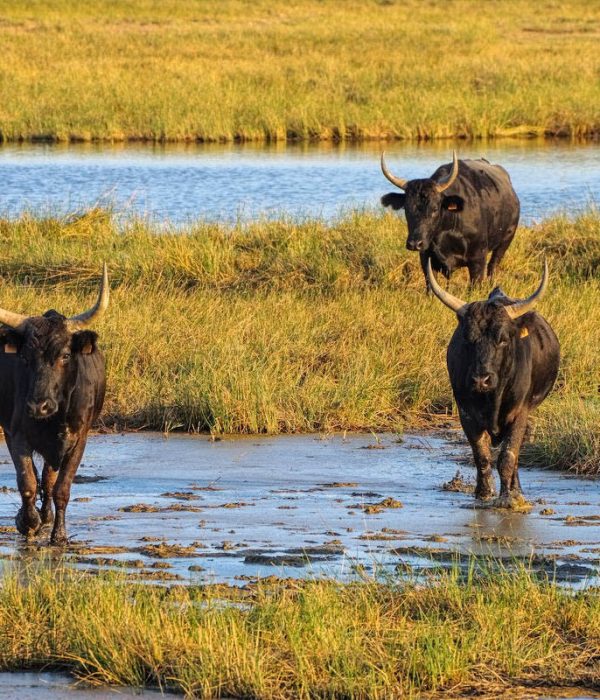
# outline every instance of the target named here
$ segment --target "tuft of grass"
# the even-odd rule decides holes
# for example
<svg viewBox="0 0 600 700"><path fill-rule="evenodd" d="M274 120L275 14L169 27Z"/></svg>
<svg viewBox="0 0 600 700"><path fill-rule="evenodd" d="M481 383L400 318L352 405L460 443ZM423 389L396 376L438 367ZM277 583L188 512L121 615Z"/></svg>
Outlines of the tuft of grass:
<svg viewBox="0 0 600 700"><path fill-rule="evenodd" d="M97 327L108 361L108 391L104 415L105 424L126 428L244 433L267 433L344 430L393 430L430 426L455 414L445 364L445 351L455 324L454 316L435 299L426 297L418 256L405 251L406 225L390 214L352 213L333 223L282 220L230 226L198 223L181 230L165 231L136 220L119 229L110 213L93 210L68 217L0 219L0 305L20 313L39 314L52 307L69 316L88 307L95 297L102 259L109 263L112 292L110 308ZM589 472L599 471L598 368L600 364L600 318L597 312L600 287L597 265L600 223L598 212L589 212L571 221L560 216L518 231L498 280L509 295L525 296L535 288L546 256L550 265L550 289L538 307L556 330L563 351L557 386L540 409L536 442L524 452L523 461ZM468 300L487 296L491 282L469 291L464 270L453 277L449 289Z"/></svg>
<svg viewBox="0 0 600 700"><path fill-rule="evenodd" d="M384 698L435 692L459 698L471 693L499 694L529 687L595 685L599 673L600 641L598 626L600 599L592 590L570 592L538 579L522 567L516 572L463 576L455 570L424 584L405 580L343 584L329 581L262 583L240 591L221 587L178 587L162 589L128 583L123 576L101 574L98 578L66 570L33 567L4 574L0 588L0 666L2 670L57 667L68 670L87 684L156 687L200 698L226 697L278 699L324 697Z"/></svg>
<svg viewBox="0 0 600 700"><path fill-rule="evenodd" d="M545 2L542 7L533 0L508 0L503 4L453 0L431 2L379 0L301 0L291 3L280 0L222 0L218 3L190 0L76 3L72 0L0 1L0 41L3 48L0 82L4 87L0 119L0 137L4 140L116 141L127 140L174 141L249 141L466 138L500 136L592 136L600 131L598 92L600 18L595 2Z"/></svg>

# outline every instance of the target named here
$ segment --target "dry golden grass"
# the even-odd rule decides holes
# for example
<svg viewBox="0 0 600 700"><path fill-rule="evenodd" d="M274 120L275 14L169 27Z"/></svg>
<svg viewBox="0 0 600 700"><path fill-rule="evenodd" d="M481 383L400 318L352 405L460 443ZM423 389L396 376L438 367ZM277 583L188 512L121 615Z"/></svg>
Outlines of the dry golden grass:
<svg viewBox="0 0 600 700"><path fill-rule="evenodd" d="M464 576L455 570L425 585L403 580L345 585L332 582L291 582L257 587L239 592L224 587L159 589L127 583L123 577L94 576L32 568L4 575L0 589L0 669L66 668L91 685L111 684L161 688L200 698L228 697L279 700L303 698L385 698L433 693L461 698L474 692L492 697L533 687L562 686L595 686L600 671L599 598L592 590L574 593L537 580L525 570Z"/></svg>
<svg viewBox="0 0 600 700"><path fill-rule="evenodd" d="M281 221L231 227L202 224L177 233L161 232L136 222L121 232L106 212L96 210L63 220L26 218L0 222L0 304L15 311L38 314L51 307L72 315L93 302L102 259L109 260L112 289L111 307L98 329L108 360L108 392L103 421L120 427L241 433L349 430L399 430L430 425L453 414L452 398L445 365L445 350L456 321L437 300L426 297L418 258L404 249L405 227L394 215L353 214L331 225L312 220L301 224ZM527 295L537 284L544 255L551 267L551 288L539 307L559 335L562 351L561 371L554 391L538 412L536 443L527 447L525 459L537 464L590 471L600 471L600 402L598 397L600 258L599 216L592 212L572 221L557 217L530 229L520 229L498 279L509 295ZM482 297L490 291L489 283L468 294L464 272L453 277L451 289L462 296Z"/></svg>
<svg viewBox="0 0 600 700"><path fill-rule="evenodd" d="M597 1L508 0L481 3L474 0L343 0L283 2L279 0L192 0L75 2L71 0L0 1L0 83L4 88L0 116L0 133L4 139L117 140L245 140L474 137L528 134L592 135L600 130L600 105L598 94L600 11Z"/></svg>

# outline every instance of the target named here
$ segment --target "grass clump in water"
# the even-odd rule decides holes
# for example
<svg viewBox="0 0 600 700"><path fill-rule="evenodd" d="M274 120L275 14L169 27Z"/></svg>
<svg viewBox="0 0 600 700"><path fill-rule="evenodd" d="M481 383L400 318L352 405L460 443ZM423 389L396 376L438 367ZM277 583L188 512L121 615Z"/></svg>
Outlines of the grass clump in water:
<svg viewBox="0 0 600 700"><path fill-rule="evenodd" d="M222 587L164 589L127 583L123 575L91 577L74 572L33 570L5 574L0 589L0 669L64 667L88 683L159 687L203 698L221 697L290 698L326 697L387 697L436 691L460 697L469 692L492 693L533 686L594 684L598 674L600 601L593 591L571 592L535 578L527 570L463 578L456 570L424 585L400 580L382 584L366 582L346 585L328 581L265 583L241 591Z"/></svg>

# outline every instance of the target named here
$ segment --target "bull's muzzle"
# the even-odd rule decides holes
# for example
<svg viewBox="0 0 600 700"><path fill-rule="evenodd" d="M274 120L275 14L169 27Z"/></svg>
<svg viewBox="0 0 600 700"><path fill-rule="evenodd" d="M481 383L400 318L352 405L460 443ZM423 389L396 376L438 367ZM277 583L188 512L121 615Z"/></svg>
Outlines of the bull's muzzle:
<svg viewBox="0 0 600 700"><path fill-rule="evenodd" d="M45 419L50 417L56 413L58 409L58 403L53 399L47 398L41 401L30 401L27 406L30 417L37 419Z"/></svg>
<svg viewBox="0 0 600 700"><path fill-rule="evenodd" d="M406 245L407 249L413 251L423 251L425 248L425 242L421 239L408 239Z"/></svg>
<svg viewBox="0 0 600 700"><path fill-rule="evenodd" d="M497 382L497 378L495 374L491 373L487 373L472 377L472 387L475 392L480 393L484 393L489 392L495 389Z"/></svg>

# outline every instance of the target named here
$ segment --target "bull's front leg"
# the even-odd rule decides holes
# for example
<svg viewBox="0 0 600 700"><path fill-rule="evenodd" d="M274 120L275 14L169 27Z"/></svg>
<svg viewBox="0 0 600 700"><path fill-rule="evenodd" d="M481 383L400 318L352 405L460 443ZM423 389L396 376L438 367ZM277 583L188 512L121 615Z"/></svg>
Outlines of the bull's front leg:
<svg viewBox="0 0 600 700"><path fill-rule="evenodd" d="M490 446L490 435L475 425L468 415L459 409L459 416L466 435L472 449L474 460L477 470L477 479L475 491L475 498L485 500L493 497L496 493L495 484L491 466L492 460L492 456Z"/></svg>
<svg viewBox="0 0 600 700"><path fill-rule="evenodd" d="M61 545L67 543L68 539L65 524L65 516L70 497L71 486L82 457L86 442L85 437L78 440L62 461L53 490L53 497L55 509L54 525L51 536L51 544Z"/></svg>
<svg viewBox="0 0 600 700"><path fill-rule="evenodd" d="M52 508L52 501L54 488L58 475L58 471L53 468L45 461L42 476L42 496L41 517L43 526L49 526L53 524L54 520L54 516Z"/></svg>
<svg viewBox="0 0 600 700"><path fill-rule="evenodd" d="M518 472L518 462L521 446L527 426L528 410L522 410L514 420L503 443L498 460L498 469L501 484L500 495L494 504L496 507L517 509L529 505L522 494Z"/></svg>
<svg viewBox="0 0 600 700"><path fill-rule="evenodd" d="M486 500L496 495L496 488L491 466L492 460L492 456L490 446L490 438L488 432L484 432L475 438L467 436L471 446L477 471L477 480L474 494L476 499Z"/></svg>
<svg viewBox="0 0 600 700"><path fill-rule="evenodd" d="M482 283L484 279L486 270L486 257L484 252L484 255L469 261L467 265L469 273L470 285L473 286Z"/></svg>
<svg viewBox="0 0 600 700"><path fill-rule="evenodd" d="M32 451L28 444L23 440L11 438L8 444L16 471L17 485L21 496L22 504L15 518L15 524L18 531L27 538L31 537L37 533L41 526L41 519L36 507L36 501L38 485L37 473L32 458Z"/></svg>

